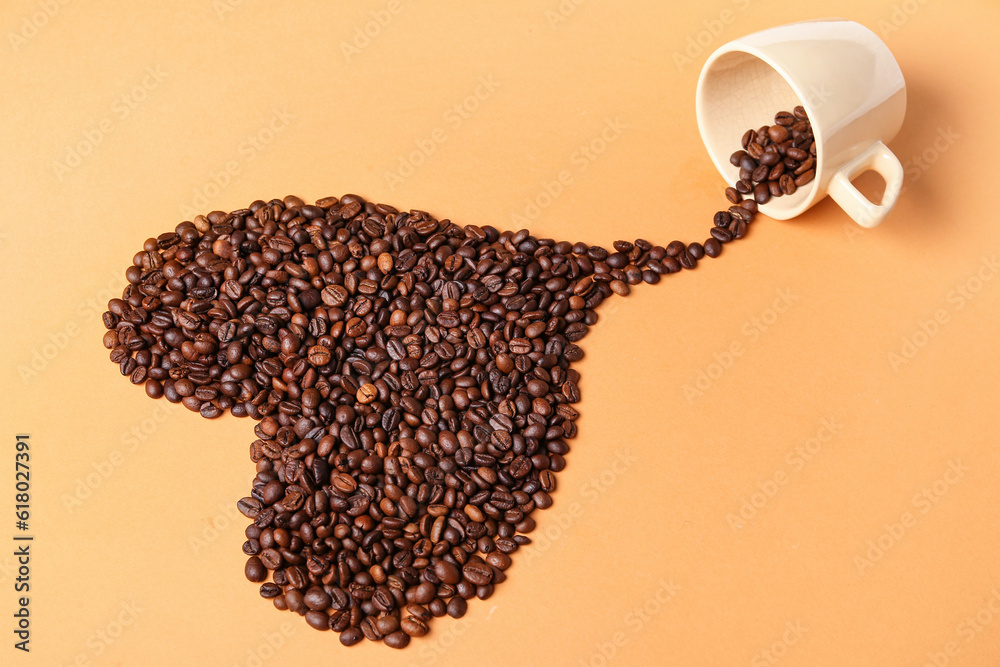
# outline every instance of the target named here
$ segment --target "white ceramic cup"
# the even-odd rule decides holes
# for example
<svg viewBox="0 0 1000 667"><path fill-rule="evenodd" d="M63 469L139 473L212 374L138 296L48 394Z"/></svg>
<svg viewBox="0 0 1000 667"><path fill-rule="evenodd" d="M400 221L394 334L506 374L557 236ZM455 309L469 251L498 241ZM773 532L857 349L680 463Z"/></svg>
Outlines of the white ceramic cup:
<svg viewBox="0 0 1000 667"><path fill-rule="evenodd" d="M737 182L739 169L728 161L747 129L773 124L774 113L801 105L806 109L818 147L814 179L791 195L776 197L760 207L761 213L782 220L797 216L829 194L853 220L865 227L878 226L894 206L903 182L903 166L885 144L893 139L902 125L906 103L905 83L900 68L885 44L869 29L851 20L831 19L784 25L755 33L725 44L711 55L702 70L697 88L696 111L700 134L716 167L730 185ZM877 171L887 184L880 204L871 202L851 184L851 179L868 170Z"/></svg>

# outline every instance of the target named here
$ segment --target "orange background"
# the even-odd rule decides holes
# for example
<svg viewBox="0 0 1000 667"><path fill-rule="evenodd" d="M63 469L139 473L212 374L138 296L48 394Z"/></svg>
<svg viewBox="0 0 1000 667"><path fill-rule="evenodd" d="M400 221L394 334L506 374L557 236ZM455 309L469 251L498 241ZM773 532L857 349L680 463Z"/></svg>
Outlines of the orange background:
<svg viewBox="0 0 1000 667"><path fill-rule="evenodd" d="M884 226L863 232L828 199L794 221L757 220L749 237L698 268L601 306L601 321L583 342L581 427L551 510L537 513L536 544L518 553L508 579L487 602L473 602L464 620L440 619L403 653L367 643L351 649L262 600L242 575L244 519L234 510L252 478L250 421L201 419L178 405L152 401L118 374L101 343L103 306L124 287L123 271L143 242L197 213L295 193L309 199L348 192L466 223L529 228L539 235L608 245L617 238L703 240L725 187L700 143L694 116L694 85L706 56L725 41L771 25L827 15L830 3L721 0L697 3L543 1L490 3L204 1L167 4L15 0L0 9L2 93L0 261L4 391L0 542L12 544L14 434L28 431L32 444L32 654L13 651L13 547L0 547L0 664L43 665L460 664L507 661L559 665L991 665L1000 662L1000 542L997 384L1000 226L995 215L1000 8L992 1L848 0L835 10L883 35L906 75L910 99L904 128L890 146L906 167L908 185Z"/></svg>

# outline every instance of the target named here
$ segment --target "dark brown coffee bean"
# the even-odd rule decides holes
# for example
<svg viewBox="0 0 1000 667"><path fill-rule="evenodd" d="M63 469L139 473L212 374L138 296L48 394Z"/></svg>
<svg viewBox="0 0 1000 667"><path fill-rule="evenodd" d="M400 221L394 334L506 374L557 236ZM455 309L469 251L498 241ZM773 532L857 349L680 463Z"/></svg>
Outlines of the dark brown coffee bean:
<svg viewBox="0 0 1000 667"><path fill-rule="evenodd" d="M493 579L493 570L487 564L471 562L465 565L462 571L465 578L477 586L487 584Z"/></svg>
<svg viewBox="0 0 1000 667"><path fill-rule="evenodd" d="M364 637L360 629L355 627L351 627L342 631L340 635L340 641L345 646L352 646L361 641Z"/></svg>
<svg viewBox="0 0 1000 667"><path fill-rule="evenodd" d="M267 570L259 557L255 556L251 556L247 561L245 567L245 574L247 579L252 582L263 582L267 577Z"/></svg>
<svg viewBox="0 0 1000 667"><path fill-rule="evenodd" d="M714 227L709 231L712 237L721 243L726 243L732 240L732 236L728 229L724 227ZM707 252L707 246L706 248L706 254Z"/></svg>
<svg viewBox="0 0 1000 667"><path fill-rule="evenodd" d="M397 631L387 635L384 639L384 643L391 648L401 649L406 647L410 641L410 635L402 631Z"/></svg>
<svg viewBox="0 0 1000 667"><path fill-rule="evenodd" d="M468 606L466 600L459 596L455 596L448 601L447 608L447 614L455 619L462 618L466 613Z"/></svg>
<svg viewBox="0 0 1000 667"><path fill-rule="evenodd" d="M789 126L795 123L796 119L794 115L787 111L781 111L776 114L774 118L775 124L782 126Z"/></svg>
<svg viewBox="0 0 1000 667"><path fill-rule="evenodd" d="M796 187L801 187L807 184L812 181L815 175L815 171L811 169L794 178L796 179L794 181Z"/></svg>
<svg viewBox="0 0 1000 667"><path fill-rule="evenodd" d="M400 622L401 630L411 637L421 637L426 635L429 629L425 619L418 618L411 615L404 618Z"/></svg>
<svg viewBox="0 0 1000 667"><path fill-rule="evenodd" d="M779 144L785 141L789 138L789 131L783 124L775 124L769 128L768 135L772 142L776 144ZM777 122L777 115L776 120Z"/></svg>
<svg viewBox="0 0 1000 667"><path fill-rule="evenodd" d="M795 147L787 149L786 156L798 162L801 162L805 160L809 157L809 153L806 151Z"/></svg>
<svg viewBox="0 0 1000 667"><path fill-rule="evenodd" d="M706 240L704 246L705 255L711 258L717 257L721 254L722 246L720 242L717 238L713 237ZM713 231L717 231L714 228Z"/></svg>
<svg viewBox="0 0 1000 667"><path fill-rule="evenodd" d="M787 195L793 194L797 188L795 181L791 175L786 173L782 175L779 180L779 184L782 194Z"/></svg>
<svg viewBox="0 0 1000 667"><path fill-rule="evenodd" d="M759 204L765 204L770 200L771 196L768 185L764 183L760 183L755 186L753 194L754 196L754 201Z"/></svg>

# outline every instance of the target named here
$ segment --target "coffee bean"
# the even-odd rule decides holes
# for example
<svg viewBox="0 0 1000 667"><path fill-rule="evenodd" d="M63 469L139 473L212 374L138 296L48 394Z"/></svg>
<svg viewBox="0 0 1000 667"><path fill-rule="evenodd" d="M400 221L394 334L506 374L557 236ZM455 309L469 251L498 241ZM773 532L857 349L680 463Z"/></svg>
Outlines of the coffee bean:
<svg viewBox="0 0 1000 667"><path fill-rule="evenodd" d="M782 194L787 195L793 194L797 188L795 181L792 176L786 173L782 175L779 180L779 184Z"/></svg>
<svg viewBox="0 0 1000 667"><path fill-rule="evenodd" d="M404 618L400 622L400 626L403 632L412 637L422 637L428 633L428 626L425 619L418 618L412 615Z"/></svg>
<svg viewBox="0 0 1000 667"><path fill-rule="evenodd" d="M453 618L458 619L464 616L468 607L466 600L459 596L455 596L448 601L447 608L447 614Z"/></svg>
<svg viewBox="0 0 1000 667"><path fill-rule="evenodd" d="M406 647L410 641L410 635L405 632L400 630L387 635L384 639L384 643L391 648L401 649Z"/></svg>
<svg viewBox="0 0 1000 667"><path fill-rule="evenodd" d="M345 646L352 646L363 640L363 635L360 629L355 627L351 627L342 631L340 635L340 641Z"/></svg>
<svg viewBox="0 0 1000 667"><path fill-rule="evenodd" d="M775 124L782 126L789 126L793 124L796 120L795 116L791 113L786 111L782 111L775 114L774 120Z"/></svg>
<svg viewBox="0 0 1000 667"><path fill-rule="evenodd" d="M722 248L720 240L714 237L710 238L705 241L704 246L705 255L711 258L717 257L721 254ZM716 231L716 228L711 231Z"/></svg>
<svg viewBox="0 0 1000 667"><path fill-rule="evenodd" d="M768 135L771 141L776 144L779 144L785 141L789 138L789 131L784 125L780 124L772 125L768 130Z"/></svg>
<svg viewBox="0 0 1000 667"><path fill-rule="evenodd" d="M267 577L267 569L262 562L260 558L256 556L252 556L247 561L245 567L245 574L247 579L252 582L263 582Z"/></svg>
<svg viewBox="0 0 1000 667"><path fill-rule="evenodd" d="M464 566L462 571L464 578L476 585L484 585L490 582L493 577L493 570L487 564L471 562Z"/></svg>
<svg viewBox="0 0 1000 667"><path fill-rule="evenodd" d="M771 196L768 186L764 183L759 183L755 186L753 194L755 203L764 204L770 200Z"/></svg>
<svg viewBox="0 0 1000 667"><path fill-rule="evenodd" d="M811 169L794 178L796 179L794 181L796 187L801 187L812 181L815 175L815 171Z"/></svg>
<svg viewBox="0 0 1000 667"><path fill-rule="evenodd" d="M732 234L727 228L721 227L714 227L709 231L712 237L722 243L727 243L732 240Z"/></svg>
<svg viewBox="0 0 1000 667"><path fill-rule="evenodd" d="M791 147L786 152L787 157L798 162L801 162L809 158L809 153L806 151L799 148Z"/></svg>

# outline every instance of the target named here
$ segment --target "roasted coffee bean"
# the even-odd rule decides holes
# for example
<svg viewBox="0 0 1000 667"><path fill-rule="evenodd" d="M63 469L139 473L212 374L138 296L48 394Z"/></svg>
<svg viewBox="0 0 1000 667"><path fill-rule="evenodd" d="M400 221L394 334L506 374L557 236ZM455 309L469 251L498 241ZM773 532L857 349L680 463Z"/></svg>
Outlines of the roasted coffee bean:
<svg viewBox="0 0 1000 667"><path fill-rule="evenodd" d="M422 637L428 633L428 626L425 619L418 618L411 615L404 618L400 621L400 629L411 637ZM452 599L462 599L457 597Z"/></svg>
<svg viewBox="0 0 1000 667"><path fill-rule="evenodd" d="M801 187L812 181L815 175L815 171L811 169L806 171L795 178L794 182L796 187Z"/></svg>
<svg viewBox="0 0 1000 667"><path fill-rule="evenodd" d="M726 227L714 227L709 231L712 237L722 243L727 243L732 240L732 234Z"/></svg>
<svg viewBox="0 0 1000 667"><path fill-rule="evenodd" d="M755 186L753 194L755 202L759 204L765 204L770 200L771 196L770 191L767 184L763 183L759 183Z"/></svg>
<svg viewBox="0 0 1000 667"><path fill-rule="evenodd" d="M263 582L267 577L267 569L264 565L259 557L255 556L251 556L247 561L245 567L245 574L247 579L252 582Z"/></svg>
<svg viewBox="0 0 1000 667"><path fill-rule="evenodd" d="M466 600L459 596L455 596L450 599L447 605L447 614L453 618L457 619L464 616L468 607Z"/></svg>
<svg viewBox="0 0 1000 667"><path fill-rule="evenodd" d="M484 585L492 581L493 575L493 570L487 564L471 562L466 564L463 568L462 572L464 577L475 585Z"/></svg>
<svg viewBox="0 0 1000 667"><path fill-rule="evenodd" d="M786 111L782 111L775 114L774 120L775 124L782 126L789 126L795 123L796 119L792 113Z"/></svg>
<svg viewBox="0 0 1000 667"><path fill-rule="evenodd" d="M793 194L797 188L795 181L791 175L786 173L781 176L779 180L779 184L782 194L787 195Z"/></svg>
<svg viewBox="0 0 1000 667"><path fill-rule="evenodd" d="M400 630L387 635L384 639L384 643L391 648L403 649L410 643L410 635L405 632Z"/></svg>
<svg viewBox="0 0 1000 667"><path fill-rule="evenodd" d="M705 255L711 258L717 257L721 254L722 246L719 239L713 236L713 237L706 240L704 244Z"/></svg>

